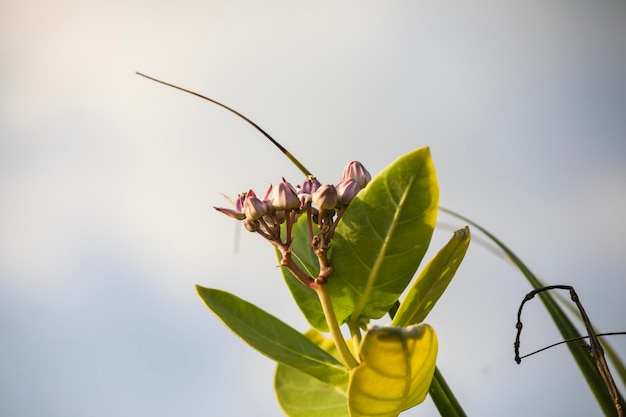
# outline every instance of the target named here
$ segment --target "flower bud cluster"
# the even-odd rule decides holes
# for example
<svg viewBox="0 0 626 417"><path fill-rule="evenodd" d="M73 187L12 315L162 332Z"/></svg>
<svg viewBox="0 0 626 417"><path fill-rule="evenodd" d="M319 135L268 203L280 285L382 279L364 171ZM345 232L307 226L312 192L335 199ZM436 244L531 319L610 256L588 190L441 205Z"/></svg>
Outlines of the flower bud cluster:
<svg viewBox="0 0 626 417"><path fill-rule="evenodd" d="M327 210L340 209L348 205L361 189L363 189L371 179L371 175L363 165L357 161L352 161L345 168L343 174L338 183L334 184L325 184L321 185L317 180L309 178L300 186L301 194L305 195L310 194L312 203L320 210ZM306 199L300 199L304 201L309 201Z"/></svg>
<svg viewBox="0 0 626 417"><path fill-rule="evenodd" d="M221 208L215 207L215 209L231 217L242 221L245 228L249 231L259 233L280 250L284 255L290 253L291 230L300 215L306 213L308 223L312 250L325 252L332 238L336 225L349 204L371 179L371 175L359 161L352 161L346 166L338 183L334 184L321 184L315 177L309 176L301 185L294 187L283 178L281 182L270 186L263 197L259 198L253 190L239 194L235 202L235 209ZM285 223L285 234L281 233L281 227ZM313 224L317 224L317 232L313 231Z"/></svg>

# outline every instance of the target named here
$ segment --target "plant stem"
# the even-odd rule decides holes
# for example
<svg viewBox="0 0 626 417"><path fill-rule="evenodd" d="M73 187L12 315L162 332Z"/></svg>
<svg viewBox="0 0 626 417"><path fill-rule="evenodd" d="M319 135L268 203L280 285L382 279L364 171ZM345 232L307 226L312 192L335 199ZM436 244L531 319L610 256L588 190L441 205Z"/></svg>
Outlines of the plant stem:
<svg viewBox="0 0 626 417"><path fill-rule="evenodd" d="M326 284L321 284L314 287L318 296L332 337L335 343L337 349L347 366L351 369L357 367L359 364L350 351L340 330L331 302L329 293Z"/></svg>
<svg viewBox="0 0 626 417"><path fill-rule="evenodd" d="M315 280L299 268L297 264L292 259L290 250L284 246L274 244L278 248L282 255L282 258L279 265L286 267L294 276L307 287L311 287L315 284Z"/></svg>
<svg viewBox="0 0 626 417"><path fill-rule="evenodd" d="M436 367L432 382L429 389L429 393L433 401L441 416L467 417L465 413L458 401L449 387L438 368Z"/></svg>

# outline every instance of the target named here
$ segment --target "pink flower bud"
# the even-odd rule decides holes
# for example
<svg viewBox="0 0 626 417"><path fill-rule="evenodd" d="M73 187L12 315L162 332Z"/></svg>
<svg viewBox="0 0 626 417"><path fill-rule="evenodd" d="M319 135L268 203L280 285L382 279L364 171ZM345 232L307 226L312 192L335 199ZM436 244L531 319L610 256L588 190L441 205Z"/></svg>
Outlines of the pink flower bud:
<svg viewBox="0 0 626 417"><path fill-rule="evenodd" d="M351 178L343 179L336 185L338 200L339 204L344 205L348 205L352 200L358 193L362 188L360 184L355 180Z"/></svg>
<svg viewBox="0 0 626 417"><path fill-rule="evenodd" d="M243 207L246 195L246 192L238 194L238 199L234 202L235 204L235 209L224 208L220 207L213 207L218 211L232 218L239 220L245 219L245 215L243 212ZM227 196L226 198L230 200Z"/></svg>
<svg viewBox="0 0 626 417"><path fill-rule="evenodd" d="M237 212L243 213L243 207L247 193L243 192L241 193L239 193L238 196L237 200L235 202L235 208Z"/></svg>
<svg viewBox="0 0 626 417"><path fill-rule="evenodd" d="M331 210L335 208L337 204L338 194L336 189L334 185L328 184L324 184L319 187L312 195L312 202L317 205L320 210Z"/></svg>
<svg viewBox="0 0 626 417"><path fill-rule="evenodd" d="M371 179L371 175L367 170L360 162L356 161L351 161L346 167L341 178L341 181L350 178L354 180L359 184L361 188L364 188Z"/></svg>
<svg viewBox="0 0 626 417"><path fill-rule="evenodd" d="M244 203L243 207L243 211L247 219L256 220L264 216L267 212L266 204L256 196L253 190L250 190L247 194Z"/></svg>
<svg viewBox="0 0 626 417"><path fill-rule="evenodd" d="M294 209L298 209L300 206L300 201L295 191L291 185L283 178L283 182L277 184L274 189L271 201L272 206L277 210Z"/></svg>

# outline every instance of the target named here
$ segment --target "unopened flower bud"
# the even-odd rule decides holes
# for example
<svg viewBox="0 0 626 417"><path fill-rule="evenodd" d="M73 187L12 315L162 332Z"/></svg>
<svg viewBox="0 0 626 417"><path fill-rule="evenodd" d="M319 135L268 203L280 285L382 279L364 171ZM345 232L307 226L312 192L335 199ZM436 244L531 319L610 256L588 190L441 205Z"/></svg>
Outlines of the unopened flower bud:
<svg viewBox="0 0 626 417"><path fill-rule="evenodd" d="M320 210L330 210L335 208L337 204L338 198L338 194L336 189L334 185L328 184L321 185L313 194L312 197L313 204L314 202Z"/></svg>
<svg viewBox="0 0 626 417"><path fill-rule="evenodd" d="M243 222L244 227L250 232L255 232L259 230L260 224L258 220L245 219Z"/></svg>
<svg viewBox="0 0 626 417"><path fill-rule="evenodd" d="M284 223L286 219L285 211L284 210L280 210L278 211L274 211L276 212L271 215L267 215L263 217L263 219L267 224L268 226L272 227Z"/></svg>
<svg viewBox="0 0 626 417"><path fill-rule="evenodd" d="M348 205L352 200L358 193L362 188L360 184L355 180L351 178L347 178L340 181L336 186L337 193L338 199L339 204L344 205Z"/></svg>
<svg viewBox="0 0 626 417"><path fill-rule="evenodd" d="M303 183L300 188L300 192L302 193L309 194L313 194L321 185L321 183L313 176L308 176L306 180Z"/></svg>
<svg viewBox="0 0 626 417"><path fill-rule="evenodd" d="M272 206L277 210L294 209L298 209L300 206L300 201L295 191L291 185L283 178L283 182L277 184L274 189L271 202Z"/></svg>
<svg viewBox="0 0 626 417"><path fill-rule="evenodd" d="M243 213L243 208L245 200L247 193L245 192L243 192L237 195L239 196L235 202L235 208L237 212Z"/></svg>
<svg viewBox="0 0 626 417"><path fill-rule="evenodd" d="M341 178L341 181L350 178L354 180L359 184L361 188L364 188L371 179L371 175L367 170L360 162L356 161L351 161L346 167Z"/></svg>
<svg viewBox="0 0 626 417"><path fill-rule="evenodd" d="M256 220L264 216L267 212L266 204L256 196L254 192L250 190L247 195L244 204L243 211L247 219Z"/></svg>

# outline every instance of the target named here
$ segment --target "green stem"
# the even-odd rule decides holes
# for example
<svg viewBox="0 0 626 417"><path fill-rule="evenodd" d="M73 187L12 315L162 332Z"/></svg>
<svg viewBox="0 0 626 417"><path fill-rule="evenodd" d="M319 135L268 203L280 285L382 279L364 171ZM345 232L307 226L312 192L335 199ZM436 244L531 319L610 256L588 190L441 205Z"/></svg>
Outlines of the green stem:
<svg viewBox="0 0 626 417"><path fill-rule="evenodd" d="M435 372L430 386L429 393L433 401L441 416L452 417L467 417L464 411L446 382L438 368L435 368Z"/></svg>
<svg viewBox="0 0 626 417"><path fill-rule="evenodd" d="M350 369L357 367L359 364L350 351L340 330L331 302L329 293L326 284L321 284L314 287L319 298L323 311L326 320L336 347L339 353L347 365Z"/></svg>

